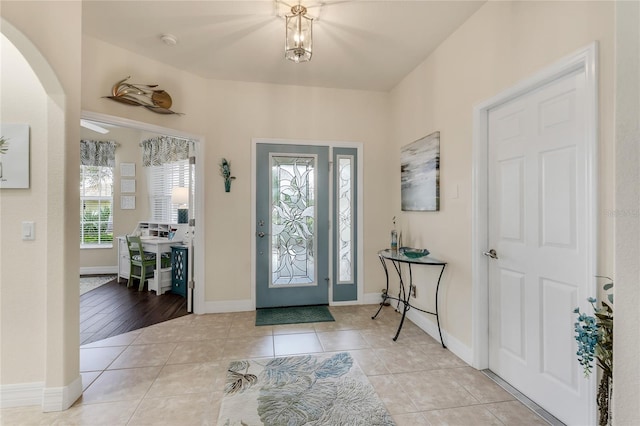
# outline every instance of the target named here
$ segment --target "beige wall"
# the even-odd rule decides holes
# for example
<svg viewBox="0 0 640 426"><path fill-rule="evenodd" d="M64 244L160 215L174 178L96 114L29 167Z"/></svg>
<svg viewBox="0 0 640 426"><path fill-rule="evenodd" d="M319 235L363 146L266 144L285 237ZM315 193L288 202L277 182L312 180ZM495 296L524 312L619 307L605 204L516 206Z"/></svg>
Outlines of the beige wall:
<svg viewBox="0 0 640 426"><path fill-rule="evenodd" d="M597 40L600 48L600 72L599 91L600 103L599 180L601 213L612 206L613 162L613 97L614 62L613 39L614 31L613 2L488 2L391 92L394 151L392 162L399 162L399 148L434 131L441 131L441 210L436 213L405 212L399 216L406 243L427 247L434 255L450 262L444 278L443 307L443 328L464 345L471 347L472 302L471 271L472 110L474 105L495 95L557 60ZM613 274L612 252L613 230L611 221L603 216L599 223L599 253L598 270L602 275ZM399 184L393 188L393 203L399 205ZM429 303L418 294L418 303ZM399 170L392 179L399 182Z"/></svg>
<svg viewBox="0 0 640 426"><path fill-rule="evenodd" d="M46 269L42 266L47 256L46 180L47 172L45 165L48 153L46 113L47 97L45 91L25 59L3 35L0 40L1 63L0 84L2 95L0 99L0 118L3 123L28 123L30 130L31 171L30 172L30 189L0 189L0 255L2 262L0 273L0 335L2 342L0 349L0 383L15 383L44 381L45 365L45 313L43 309L36 309L29 315L23 315L26 306L45 307L46 303L45 285L47 281ZM36 225L36 241L21 241L21 221L34 221ZM14 367L22 364L34 366L26 372ZM20 318L19 327L23 331L17 334L15 318ZM41 267L33 267L34 263Z"/></svg>
<svg viewBox="0 0 640 426"><path fill-rule="evenodd" d="M0 12L5 22L1 30L18 48L30 64L48 96L45 104L46 114L45 125L34 134L40 136L39 140L32 139L32 176L36 178L31 189L12 195L12 205L5 209L4 202L1 220L3 255L8 255L6 250L29 252L14 263L2 260L2 300L18 302L19 306L2 307L2 385L33 382L45 384L39 393L45 410L63 409L73 402L81 390L79 371L79 334L78 249L69 241L78 242L79 201L77 196L78 180L79 150L66 142L79 140L80 96L80 55L81 3L60 1L40 2L24 2L2 1ZM25 217L34 196L42 197L47 218L36 224L36 242L27 247L15 231L17 219ZM40 351L32 364L25 361L25 348L31 348L38 335ZM23 287L35 289L35 297L24 300L22 292ZM44 158L33 148L46 149ZM45 247L44 256L38 258L41 247ZM5 66L12 66L2 61L3 75ZM40 181L40 171L47 175ZM2 189L3 202L7 193ZM38 269L32 276L31 269Z"/></svg>
<svg viewBox="0 0 640 426"><path fill-rule="evenodd" d="M471 113L473 105L494 95L550 63L597 39L600 43L600 204L603 211L613 207L613 80L613 2L492 2L484 6L413 72L391 94L206 80L89 38L81 38L81 2L14 2L3 0L0 13L31 40L57 74L42 84L53 97L47 102L49 115L45 131L47 158L33 153L32 167L48 171L45 183L37 172L32 173L32 190L9 195L14 202L8 207L6 191L0 192L1 276L2 340L0 384L44 381L48 387L65 386L78 377L78 164L78 122L81 109L127 118L203 136L205 148L206 300L246 300L250 294L249 254L250 241L250 147L252 137L354 141L364 143L365 203L365 293L377 293L382 285L382 275L374 252L387 245L392 215L398 215L408 244L424 246L450 262L445 281L444 328L464 345L471 345L471 279L470 272L471 192ZM399 213L399 148L437 129L442 132L441 211L437 213ZM159 115L103 99L113 83L128 75L138 83L158 83L174 97L174 110L185 113L184 117ZM36 198L41 185L46 185L45 218L35 215L38 239L28 247L14 231L21 209ZM603 217L600 224L600 273L612 273L613 222ZM231 193L224 193L216 165L222 156L231 159L236 180ZM16 309L24 299L23 289L32 289L28 317ZM41 269L25 275L33 256L45 254ZM7 250L28 253L10 265ZM33 359L25 360L27 350L36 352ZM3 101L6 92L3 67ZM453 198L457 185L460 197ZM418 300L427 303L421 292ZM62 120L56 108L65 113Z"/></svg>
<svg viewBox="0 0 640 426"><path fill-rule="evenodd" d="M640 2L616 2L616 54L617 58L616 81L616 198L615 209L610 216L616 222L615 247L615 289L614 366L613 407L615 424L624 425L637 424L640 418L640 405L637 398L640 393L640 364L637 357L640 352L640 334L638 327L640 320L640 288L638 284L640 276L640 176L638 165L640 161Z"/></svg>
<svg viewBox="0 0 640 426"><path fill-rule="evenodd" d="M205 157L199 163L204 169L204 201L206 302L250 300L251 294L250 252L251 240L251 138L277 138L322 141L344 141L361 142L364 146L364 190L365 292L380 292L383 277L375 252L385 245L392 215L385 194L391 193L392 182L389 178L393 165L388 162L388 95L384 93L237 82L204 80L86 36L83 40L83 110L117 116L203 136ZM119 104L100 97L110 90L111 84L127 75L137 82L158 84L170 93L174 101L172 109L186 114L181 116L156 115L146 110ZM217 165L223 156L231 161L233 174L237 177L230 193L225 193Z"/></svg>
<svg viewBox="0 0 640 426"><path fill-rule="evenodd" d="M207 300L249 299L251 294L250 251L252 235L251 210L251 139L255 137L311 140L320 141L350 141L364 143L364 275L365 293L379 292L382 284L382 274L375 252L386 243L390 212L386 196L392 185L389 178L392 167L387 161L388 143L388 118L387 95L383 93L283 86L254 83L217 82L211 83L210 94L223 100L211 109L211 143L207 150L206 164L216 165L223 156L231 161L235 179L230 193L224 193L223 184L216 167L207 174L205 191L207 226L207 242L206 263L217 276L207 282Z"/></svg>

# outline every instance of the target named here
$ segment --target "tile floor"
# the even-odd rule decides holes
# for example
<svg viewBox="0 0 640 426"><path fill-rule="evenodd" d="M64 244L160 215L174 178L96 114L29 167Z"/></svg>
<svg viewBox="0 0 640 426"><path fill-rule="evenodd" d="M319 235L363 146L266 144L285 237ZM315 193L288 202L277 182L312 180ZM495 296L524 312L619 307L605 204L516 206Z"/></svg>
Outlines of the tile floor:
<svg viewBox="0 0 640 426"><path fill-rule="evenodd" d="M80 347L81 371L85 393L68 411L56 413L41 413L39 407L0 409L0 424L8 425L216 425L228 362L235 359L258 358L322 352L349 351L365 373L398 425L547 425L545 421L480 372L470 367L409 321L405 325L397 342L391 340L401 316L388 306L375 321L370 319L377 306L371 305L330 308L336 320L332 322L279 326L254 326L255 312L200 315L190 315Z"/></svg>

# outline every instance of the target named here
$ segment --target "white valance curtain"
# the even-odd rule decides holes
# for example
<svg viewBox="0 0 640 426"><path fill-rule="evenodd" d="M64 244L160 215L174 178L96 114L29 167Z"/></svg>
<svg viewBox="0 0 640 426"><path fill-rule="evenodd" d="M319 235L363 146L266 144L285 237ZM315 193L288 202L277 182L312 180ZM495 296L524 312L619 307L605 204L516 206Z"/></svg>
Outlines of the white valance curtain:
<svg viewBox="0 0 640 426"><path fill-rule="evenodd" d="M80 153L81 165L86 166L115 167L115 151L118 144L114 141L80 140Z"/></svg>
<svg viewBox="0 0 640 426"><path fill-rule="evenodd" d="M183 160L188 160L191 149L193 145L193 141L189 140L176 138L168 136L160 136L145 140L141 144L143 152L143 160L142 164L144 167L159 166L164 164L177 162Z"/></svg>

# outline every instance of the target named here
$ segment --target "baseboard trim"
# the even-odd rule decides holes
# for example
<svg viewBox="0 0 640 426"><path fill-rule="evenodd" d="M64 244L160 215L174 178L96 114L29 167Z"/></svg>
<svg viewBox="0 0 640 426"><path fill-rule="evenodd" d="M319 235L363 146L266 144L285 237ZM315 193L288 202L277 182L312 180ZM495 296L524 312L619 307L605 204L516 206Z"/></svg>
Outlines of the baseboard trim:
<svg viewBox="0 0 640 426"><path fill-rule="evenodd" d="M406 317L437 341L440 342L440 339L437 326L435 322L435 317L431 320L432 315L423 314L415 310L409 310ZM453 336L448 334L443 328L442 331L442 335L446 346L449 350L468 364L472 366L473 360L473 352L471 348L461 342Z"/></svg>
<svg viewBox="0 0 640 426"><path fill-rule="evenodd" d="M367 293L364 295L363 302L365 304L379 304L383 301L382 300L381 292L377 292L373 293Z"/></svg>
<svg viewBox="0 0 640 426"><path fill-rule="evenodd" d="M49 412L62 411L68 409L82 394L82 379L79 375L69 386L44 388L42 394L42 406L44 412Z"/></svg>
<svg viewBox="0 0 640 426"><path fill-rule="evenodd" d="M349 301L335 301L329 302L329 306L349 306L358 305L361 303L356 300L353 300Z"/></svg>
<svg viewBox="0 0 640 426"><path fill-rule="evenodd" d="M110 266L88 267L80 267L80 275L91 275L110 274L114 274L114 275L118 273L118 265L114 266Z"/></svg>
<svg viewBox="0 0 640 426"><path fill-rule="evenodd" d="M44 387L44 382L35 382L31 383L27 383L6 385L0 385L0 408L7 408L29 406L40 406L42 402L42 394Z"/></svg>
<svg viewBox="0 0 640 426"><path fill-rule="evenodd" d="M246 299L246 300L215 301L206 301L203 314L210 313L242 312L247 311L255 311L255 306L251 300Z"/></svg>

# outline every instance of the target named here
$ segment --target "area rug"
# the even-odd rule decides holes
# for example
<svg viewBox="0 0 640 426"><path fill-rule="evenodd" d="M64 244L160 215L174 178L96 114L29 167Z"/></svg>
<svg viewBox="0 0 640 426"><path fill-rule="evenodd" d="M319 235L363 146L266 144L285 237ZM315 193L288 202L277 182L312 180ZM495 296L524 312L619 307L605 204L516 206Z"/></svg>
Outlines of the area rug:
<svg viewBox="0 0 640 426"><path fill-rule="evenodd" d="M351 425L355 426L394 425L394 422L365 375L348 353L313 355L277 358L268 360L244 360L231 362L228 368L226 383L218 421L219 426L285 425L289 426L308 425Z"/></svg>
<svg viewBox="0 0 640 426"><path fill-rule="evenodd" d="M80 276L80 296L111 281L115 279L117 275L110 275L106 276Z"/></svg>
<svg viewBox="0 0 640 426"><path fill-rule="evenodd" d="M294 307L272 308L261 308L256 310L256 326L270 325L289 324L317 322L322 322L335 321L327 306L323 305L317 306L306 306Z"/></svg>

